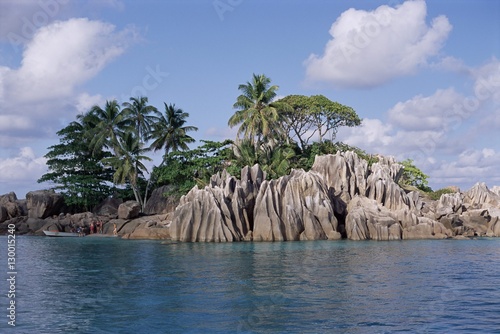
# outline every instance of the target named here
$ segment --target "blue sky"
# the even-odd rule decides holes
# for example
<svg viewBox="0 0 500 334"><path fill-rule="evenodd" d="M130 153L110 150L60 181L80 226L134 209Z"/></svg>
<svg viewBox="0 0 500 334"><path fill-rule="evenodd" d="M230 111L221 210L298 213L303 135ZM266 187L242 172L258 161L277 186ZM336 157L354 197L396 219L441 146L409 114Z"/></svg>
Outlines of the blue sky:
<svg viewBox="0 0 500 334"><path fill-rule="evenodd" d="M14 190L19 198L24 198L27 191L46 188L51 185L35 183L47 170L44 157L49 146L58 143L57 131L95 104L103 105L106 100L115 98L124 103L130 96L147 95L152 105L163 108L163 102L173 103L190 114L189 123L199 128L195 139L220 140L235 137L236 129L229 129L226 122L234 112L232 105L239 94L237 86L251 79L253 73L266 75L279 87L278 96L293 94L315 95L320 94L354 108L363 120L362 126L340 130L336 138L370 152L394 156L400 160L412 158L419 167L430 176L430 185L435 189L454 184L466 190L479 180L491 186L500 184L500 1L478 0L378 1L262 0L136 1L2 0L0 4L0 195ZM156 155L154 164L159 164L160 155Z"/></svg>

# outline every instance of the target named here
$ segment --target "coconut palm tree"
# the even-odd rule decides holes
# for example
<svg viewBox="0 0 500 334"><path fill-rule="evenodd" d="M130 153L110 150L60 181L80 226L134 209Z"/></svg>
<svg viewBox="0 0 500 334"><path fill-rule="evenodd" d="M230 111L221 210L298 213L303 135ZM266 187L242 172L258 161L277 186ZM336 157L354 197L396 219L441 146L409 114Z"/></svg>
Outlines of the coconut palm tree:
<svg viewBox="0 0 500 334"><path fill-rule="evenodd" d="M197 131L199 128L192 126L185 126L186 118L189 117L189 113L183 112L183 110L175 107L175 104L168 104L164 103L165 109L165 113L161 115L156 123L152 127L149 139L153 140L149 148L155 151L165 149L165 156L170 152L174 151L189 150L188 144L196 141L186 133L192 131Z"/></svg>
<svg viewBox="0 0 500 334"><path fill-rule="evenodd" d="M141 148L140 142L133 132L125 132L122 136L117 138L118 142L117 149L114 156L103 159L104 163L114 168L115 172L113 176L113 180L115 184L124 184L128 181L132 188L136 200L143 209L145 204L141 195L138 183L139 176L144 174L148 170L142 162L143 160L151 161L151 158L143 155L145 149Z"/></svg>
<svg viewBox="0 0 500 334"><path fill-rule="evenodd" d="M278 86L274 85L270 86L271 80L263 74L259 75L253 74L252 81L245 84L241 84L238 88L242 93L232 107L238 109L228 122L229 127L233 127L240 124L238 131L238 136L243 135L243 137L250 140L253 145L258 146L264 141L272 139L280 139L283 134L280 124L280 110L288 108L288 105L279 102L274 100L277 94Z"/></svg>
<svg viewBox="0 0 500 334"><path fill-rule="evenodd" d="M136 97L138 98L132 97L130 98L130 102L125 102L121 105L125 108L122 111L127 119L132 124L130 124L135 130L135 135L138 139L142 141L146 141L148 135L151 130L152 125L159 120L160 114L156 107L148 105L148 97Z"/></svg>
<svg viewBox="0 0 500 334"><path fill-rule="evenodd" d="M90 146L93 150L94 153L101 151L104 147L115 153L119 148L118 138L123 136L129 129L128 122L117 101L113 100L111 101L106 101L104 109L97 105L93 106L90 111L81 117L81 121L89 127L89 134L91 138Z"/></svg>

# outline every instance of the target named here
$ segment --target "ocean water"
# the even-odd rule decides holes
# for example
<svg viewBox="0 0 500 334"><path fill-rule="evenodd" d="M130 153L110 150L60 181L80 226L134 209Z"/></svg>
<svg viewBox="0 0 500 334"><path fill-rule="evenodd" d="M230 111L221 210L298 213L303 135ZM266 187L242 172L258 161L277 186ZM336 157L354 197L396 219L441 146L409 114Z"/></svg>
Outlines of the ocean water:
<svg viewBox="0 0 500 334"><path fill-rule="evenodd" d="M16 240L16 327L8 326L7 267L7 237L0 238L2 284L0 333L398 333L500 333L500 239L369 242L338 241L210 244L87 238L57 238L18 236Z"/></svg>

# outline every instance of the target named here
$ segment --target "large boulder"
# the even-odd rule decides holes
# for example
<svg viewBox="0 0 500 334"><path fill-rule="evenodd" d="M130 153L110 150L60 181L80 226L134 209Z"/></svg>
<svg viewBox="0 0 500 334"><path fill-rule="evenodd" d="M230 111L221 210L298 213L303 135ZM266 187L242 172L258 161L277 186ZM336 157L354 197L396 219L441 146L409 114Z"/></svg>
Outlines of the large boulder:
<svg viewBox="0 0 500 334"><path fill-rule="evenodd" d="M491 217L488 209L470 209L467 211L462 213L459 217L461 221L465 231L472 231L472 235L481 236L485 236L488 230L489 224L491 220Z"/></svg>
<svg viewBox="0 0 500 334"><path fill-rule="evenodd" d="M346 220L346 228L347 238L351 240L400 240L402 237L402 227L396 216L387 209L381 205L375 200L364 197L356 196L351 201L347 209L348 213Z"/></svg>
<svg viewBox="0 0 500 334"><path fill-rule="evenodd" d="M426 217L418 217L418 224L408 227L403 229L403 239L444 239L453 237L454 234L453 231L446 227L441 223Z"/></svg>
<svg viewBox="0 0 500 334"><path fill-rule="evenodd" d="M101 216L116 217L118 214L118 210L119 206L123 203L122 199L112 197L108 197L95 208L94 211L95 214Z"/></svg>
<svg viewBox="0 0 500 334"><path fill-rule="evenodd" d="M463 201L462 194L458 193L445 193L447 194L442 194L438 202L435 209L435 219L438 220L445 216L449 216L455 214L461 214L463 209Z"/></svg>
<svg viewBox="0 0 500 334"><path fill-rule="evenodd" d="M500 237L500 208L495 208L497 209L493 209L487 210L490 212L488 212L490 217L487 230L486 235L490 237Z"/></svg>
<svg viewBox="0 0 500 334"><path fill-rule="evenodd" d="M146 216L138 218L129 222L124 225L128 228L123 228L118 231L118 234L124 239L170 239L169 226L169 222L166 220L169 218L169 214L164 214L162 215L158 215ZM130 230L129 225L135 226L132 232L126 232L126 230Z"/></svg>
<svg viewBox="0 0 500 334"><path fill-rule="evenodd" d="M28 217L33 218L39 218L43 219L55 215L59 215L61 209L64 205L64 199L62 195L50 190L42 190L38 191L31 191L26 194L26 203L28 211Z"/></svg>
<svg viewBox="0 0 500 334"><path fill-rule="evenodd" d="M8 209L1 205L0 206L0 223L2 223L7 220L9 219L8 211L6 210Z"/></svg>
<svg viewBox="0 0 500 334"><path fill-rule="evenodd" d="M138 217L141 211L141 204L136 201L127 201L119 205L118 210L118 218L121 219L133 219Z"/></svg>
<svg viewBox="0 0 500 334"><path fill-rule="evenodd" d="M173 196L164 196L173 188L169 186L162 186L152 191L150 198L147 201L146 205L144 209L144 213L150 215L161 214L165 214L174 211L179 202L180 201Z"/></svg>
<svg viewBox="0 0 500 334"><path fill-rule="evenodd" d="M319 240L335 240L340 239L341 235L338 231L338 224L328 192L320 175L315 172L305 172L301 170L293 170L290 175L284 176L276 180L264 181L257 197L254 212L254 220L253 241Z"/></svg>
<svg viewBox="0 0 500 334"><path fill-rule="evenodd" d="M402 169L401 165L395 163L387 164L379 162L380 163L374 163L371 167L371 172L368 177L366 182L367 184L366 197L373 199L387 208L391 210L401 210L414 208L414 202L408 197L406 193L396 182Z"/></svg>
<svg viewBox="0 0 500 334"><path fill-rule="evenodd" d="M3 221L20 216L24 216L27 215L27 211L25 207L25 200L18 200L16 195L13 191L9 193L4 195L0 195L0 211L4 211L2 207L5 209L4 216L0 213L0 223L2 221L2 217L6 219Z"/></svg>
<svg viewBox="0 0 500 334"><path fill-rule="evenodd" d="M338 151L335 155L317 155L311 170L317 172L323 179L328 190L333 193L333 196L339 198L347 205L352 198L358 194L365 195L367 186L366 181L368 174L368 165L366 160L362 159L355 153L351 151L343 152Z"/></svg>

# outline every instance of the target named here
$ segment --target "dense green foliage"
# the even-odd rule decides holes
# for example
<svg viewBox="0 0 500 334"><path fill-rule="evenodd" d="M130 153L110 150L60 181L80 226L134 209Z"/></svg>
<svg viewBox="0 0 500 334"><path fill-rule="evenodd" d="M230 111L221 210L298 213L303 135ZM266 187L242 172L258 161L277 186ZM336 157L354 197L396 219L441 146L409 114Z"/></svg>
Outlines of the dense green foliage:
<svg viewBox="0 0 500 334"><path fill-rule="evenodd" d="M413 160L409 159L400 162L404 167L403 174L399 182L402 185L406 185L413 186L425 192L431 192L432 190L428 185L428 175L424 174L422 171L413 164Z"/></svg>
<svg viewBox="0 0 500 334"><path fill-rule="evenodd" d="M211 176L229 167L228 162L230 158L232 141L228 140L222 142L202 141L204 144L192 150L178 151L174 151L166 155L163 166L155 167L154 174L156 175L158 185L171 185L173 189L171 195L175 195L179 197L187 192L196 185L203 187L208 184Z"/></svg>
<svg viewBox="0 0 500 334"><path fill-rule="evenodd" d="M432 200L439 200L441 196L441 195L456 192L452 189L448 188L443 188L438 190L429 192L428 195Z"/></svg>
<svg viewBox="0 0 500 334"><path fill-rule="evenodd" d="M325 136L330 133L330 142L335 139L337 131L340 126L345 126L352 127L361 125L361 120L352 108L330 100L322 95L309 96L297 95L288 95L279 101L285 103L291 107L282 112L281 125L290 138L296 141L302 149L306 148L309 144L310 140L316 137L318 142L322 143Z"/></svg>
<svg viewBox="0 0 500 334"><path fill-rule="evenodd" d="M171 149L180 150L188 149L187 143L195 142L186 132L198 130L197 128L185 125L185 119L190 115L172 105L165 105L166 110L163 116L154 106L148 105L147 97L138 97L122 104L123 110L117 100L107 101L104 108L97 105L92 107L87 113L77 116L77 120L59 132L61 144L49 147L48 160L49 172L41 177L39 182L50 181L55 183L54 189L60 190L65 196L66 203L80 207L90 208L117 189L110 184L122 185L123 194L131 190L136 201L144 207L147 200L149 187L154 174L150 174L149 182L144 181L148 172L144 162L152 160L146 152L164 148L167 154ZM151 145L147 145L149 140L153 141Z"/></svg>
<svg viewBox="0 0 500 334"><path fill-rule="evenodd" d="M114 189L109 181L114 173L112 169L105 168L101 160L109 157L111 153L101 150L92 151L89 138L85 136L86 126L80 122L74 121L64 128L57 132L60 139L60 143L49 147L50 152L45 155L50 172L43 175L38 182L51 182L55 184L54 189L64 195L65 199L65 203L75 211L85 211L92 210L95 206L112 193Z"/></svg>

